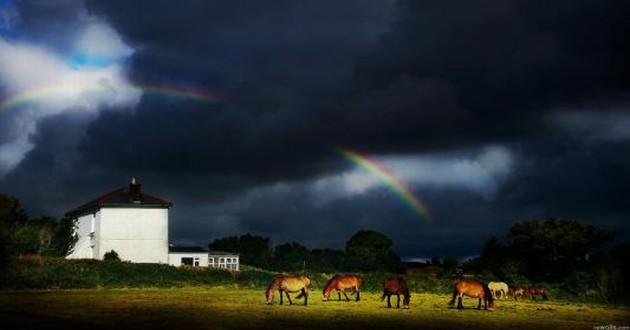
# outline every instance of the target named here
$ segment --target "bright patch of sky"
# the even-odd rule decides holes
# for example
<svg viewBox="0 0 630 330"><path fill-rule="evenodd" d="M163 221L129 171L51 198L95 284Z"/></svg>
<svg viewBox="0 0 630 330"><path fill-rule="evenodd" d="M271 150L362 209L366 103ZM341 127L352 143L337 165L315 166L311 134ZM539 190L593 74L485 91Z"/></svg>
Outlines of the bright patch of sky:
<svg viewBox="0 0 630 330"><path fill-rule="evenodd" d="M377 161L413 190L422 189L422 187L467 189L490 199L512 171L515 161L515 157L507 148L499 146L487 146L477 150L458 153L429 155L392 156L374 157ZM377 177L359 168L355 168L348 171L332 176L322 178L313 183L313 191L318 202L323 204L342 198L348 198L366 193L373 189L384 187L384 183Z"/></svg>
<svg viewBox="0 0 630 330"><path fill-rule="evenodd" d="M37 131L38 122L47 117L59 114L78 114L84 118L94 118L97 113L104 110L134 108L139 101L142 91L131 84L127 78L124 61L133 54L133 49L125 44L117 33L106 22L96 19L90 19L86 25L83 17L77 17L77 29L84 29L78 33L72 49L65 51L70 57L58 53L54 51L56 45L37 44L20 40L7 40L0 35L0 102L0 124L5 131L0 137L0 179L16 167L24 158L27 152L35 147L29 137ZM3 23L4 29L14 29L13 25Z"/></svg>

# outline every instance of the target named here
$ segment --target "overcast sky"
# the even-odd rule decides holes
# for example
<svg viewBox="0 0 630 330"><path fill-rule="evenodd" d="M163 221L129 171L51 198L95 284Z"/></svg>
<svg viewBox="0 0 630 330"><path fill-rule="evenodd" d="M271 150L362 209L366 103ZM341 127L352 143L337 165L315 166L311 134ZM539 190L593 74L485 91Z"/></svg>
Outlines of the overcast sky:
<svg viewBox="0 0 630 330"><path fill-rule="evenodd" d="M247 233L270 237L275 245L295 240L311 248L343 248L350 236L360 229L379 230L393 239L395 252L404 257L467 256L478 254L485 240L493 235L503 237L514 222L555 217L581 220L600 228L615 229L622 240L630 239L630 42L630 2L597 0L405 1L369 0L323 1L152 1L0 0L0 192L17 197L32 217L48 215L60 218L65 211L129 183L132 176L138 176L144 192L175 202L170 214L169 238L175 243L205 246L216 238ZM412 208L392 182L397 183L425 208L420 212ZM364 155L385 176L347 155Z"/></svg>

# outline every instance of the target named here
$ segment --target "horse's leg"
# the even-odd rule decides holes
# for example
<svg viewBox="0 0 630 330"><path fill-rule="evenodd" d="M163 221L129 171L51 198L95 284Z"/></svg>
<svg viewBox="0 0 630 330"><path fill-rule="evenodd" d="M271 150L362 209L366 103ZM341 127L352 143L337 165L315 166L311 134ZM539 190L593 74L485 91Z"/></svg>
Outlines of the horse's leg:
<svg viewBox="0 0 630 330"><path fill-rule="evenodd" d="M342 292L346 299L346 301L350 301L350 300L345 291L345 290L340 291Z"/></svg>
<svg viewBox="0 0 630 330"><path fill-rule="evenodd" d="M337 291L338 295L338 301L342 300L341 299L340 296L341 298L341 293L338 289Z"/></svg>
<svg viewBox="0 0 630 330"><path fill-rule="evenodd" d="M464 307L462 303L462 296L460 293L458 296L458 303L457 308L460 309L464 309Z"/></svg>
<svg viewBox="0 0 630 330"><path fill-rule="evenodd" d="M304 296L304 305L307 306L308 300L308 290L305 288L302 289L302 293Z"/></svg>
<svg viewBox="0 0 630 330"><path fill-rule="evenodd" d="M391 308L390 297L391 299L391 293L388 293L387 298L388 308Z"/></svg>
<svg viewBox="0 0 630 330"><path fill-rule="evenodd" d="M292 305L292 301L288 291L285 291L285 293L289 302L289 305Z"/></svg>
<svg viewBox="0 0 630 330"><path fill-rule="evenodd" d="M480 311L481 308L482 298L479 298L478 301L478 308Z"/></svg>
<svg viewBox="0 0 630 330"><path fill-rule="evenodd" d="M279 290L280 298L280 305L283 305L283 291Z"/></svg>
<svg viewBox="0 0 630 330"><path fill-rule="evenodd" d="M397 308L401 308L399 307L400 303L400 293L397 293Z"/></svg>
<svg viewBox="0 0 630 330"><path fill-rule="evenodd" d="M356 290L356 301L359 301L360 299L360 292L358 288Z"/></svg>

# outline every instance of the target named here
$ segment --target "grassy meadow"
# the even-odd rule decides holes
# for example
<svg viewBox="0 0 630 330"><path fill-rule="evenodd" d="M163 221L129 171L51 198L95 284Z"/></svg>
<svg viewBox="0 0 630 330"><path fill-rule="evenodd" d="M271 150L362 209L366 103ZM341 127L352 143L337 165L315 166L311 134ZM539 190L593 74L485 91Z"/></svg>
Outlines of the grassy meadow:
<svg viewBox="0 0 630 330"><path fill-rule="evenodd" d="M380 328L384 329L439 328L496 329L509 328L536 329L591 329L595 326L605 325L630 326L630 308L625 307L550 301L499 301L497 310L492 312L475 309L477 300L469 298L464 300L465 311L451 308L447 304L450 299L449 294L421 293L412 294L411 309L388 309L385 302L381 302L379 292L362 292L360 302L333 301L322 302L320 290L311 292L308 306L303 306L303 300L294 299L294 306L280 305L277 295L273 305L265 305L264 290L250 289L230 285L209 287L101 289L15 291L0 291L0 324L23 328L51 329L55 328L141 328L198 329L284 328L309 329L338 328Z"/></svg>
<svg viewBox="0 0 630 330"><path fill-rule="evenodd" d="M630 308L622 302L613 304L598 300L582 300L563 293L560 287L551 287L551 299L547 301L525 301L499 300L495 312L476 310L477 299L464 299L465 310L458 310L447 306L455 279L439 278L431 274L413 273L405 276L412 293L410 310L387 308L385 302L379 301L382 279L393 274L375 273L363 274L364 281L360 302L331 301L323 303L321 291L331 274L309 272L313 285L308 306L303 306L303 300L294 298L295 306L279 305L278 295L271 306L265 304L264 290L274 276L274 272L257 269L247 269L236 275L226 271L150 264L138 264L89 260L67 260L56 258L26 257L13 259L0 272L0 329L124 329L128 328L161 329L283 329L336 329L379 328L383 329L440 328L495 329L511 328L534 329L591 329L595 326L609 325L630 326Z"/></svg>

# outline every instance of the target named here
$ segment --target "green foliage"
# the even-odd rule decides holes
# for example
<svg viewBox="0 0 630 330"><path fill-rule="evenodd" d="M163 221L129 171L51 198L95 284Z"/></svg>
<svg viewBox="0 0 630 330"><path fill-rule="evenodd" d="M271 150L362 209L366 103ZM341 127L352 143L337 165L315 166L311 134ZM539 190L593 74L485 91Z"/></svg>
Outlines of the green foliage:
<svg viewBox="0 0 630 330"><path fill-rule="evenodd" d="M590 225L585 225L576 221L550 219L545 221L526 221L513 225L508 234L508 244L506 248L511 259L519 261L523 267L521 272L534 281L558 281L564 278L574 269L587 263L586 257L588 253L594 251L608 242L615 236L614 232L597 229Z"/></svg>
<svg viewBox="0 0 630 330"><path fill-rule="evenodd" d="M51 289L94 288L155 287L180 287L194 285L227 285L235 283L231 273L225 270L200 268L182 268L161 264L139 264L124 262L111 262L95 260L70 260L46 257L29 256L11 259L4 271L0 273L0 289Z"/></svg>
<svg viewBox="0 0 630 330"><path fill-rule="evenodd" d="M308 263L310 263L310 254L308 249L302 245L296 242L291 242L276 246L274 250L274 256L273 263L275 269L287 271L303 271Z"/></svg>
<svg viewBox="0 0 630 330"><path fill-rule="evenodd" d="M105 253L103 259L105 261L121 261L121 260L117 252L113 250L109 250L111 251Z"/></svg>
<svg viewBox="0 0 630 330"><path fill-rule="evenodd" d="M575 271L568 276L567 276L562 284L562 288L567 292L574 295L579 296L584 295L587 291L593 287L594 281L591 275L584 271Z"/></svg>
<svg viewBox="0 0 630 330"><path fill-rule="evenodd" d="M219 251L239 253L241 263L264 268L269 268L273 258L273 251L270 240L271 239L258 236L253 236L248 234L237 237L234 236L217 239L209 244L209 249L213 251Z"/></svg>
<svg viewBox="0 0 630 330"><path fill-rule="evenodd" d="M375 271L389 271L396 272L402 270L402 264L399 258L392 250L393 243L391 239L382 233L370 230L360 230L347 241L346 246L346 269L352 271L366 272Z"/></svg>
<svg viewBox="0 0 630 330"><path fill-rule="evenodd" d="M309 269L314 270L321 272L327 273L331 273L339 271L343 268L345 257L344 252L340 250L322 249L314 249L310 251L310 256L311 264L307 266Z"/></svg>
<svg viewBox="0 0 630 330"><path fill-rule="evenodd" d="M37 255L40 256L65 256L76 241L77 237L74 234L74 220L66 218L58 222L55 218L49 217L30 219L25 211L21 208L18 200L9 196L0 194L0 266L2 265L2 261L11 256Z"/></svg>

